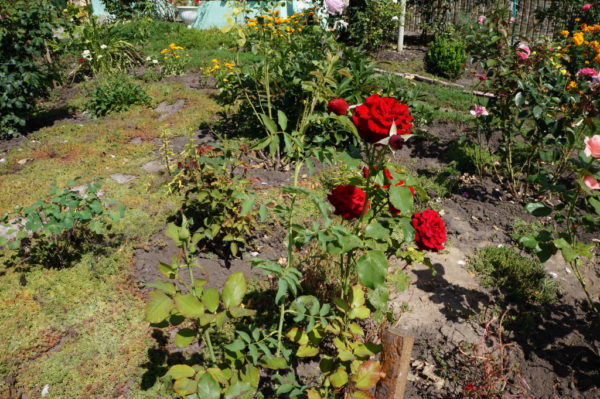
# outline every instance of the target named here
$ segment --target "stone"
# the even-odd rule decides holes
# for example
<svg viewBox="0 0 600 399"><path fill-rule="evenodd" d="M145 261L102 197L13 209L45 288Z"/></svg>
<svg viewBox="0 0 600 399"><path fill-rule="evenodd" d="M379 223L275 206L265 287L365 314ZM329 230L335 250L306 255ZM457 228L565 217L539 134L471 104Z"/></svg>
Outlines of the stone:
<svg viewBox="0 0 600 399"><path fill-rule="evenodd" d="M144 141L139 137L134 137L133 139L129 141L129 144L132 144L137 145L142 143Z"/></svg>
<svg viewBox="0 0 600 399"><path fill-rule="evenodd" d="M142 167L140 168L149 173L155 173L166 168L165 167L160 161L154 160L156 161L152 161L148 162L141 166Z"/></svg>
<svg viewBox="0 0 600 399"><path fill-rule="evenodd" d="M137 178L136 176L131 175L127 175L119 173L115 174L110 175L110 178L120 184L124 184L129 182Z"/></svg>

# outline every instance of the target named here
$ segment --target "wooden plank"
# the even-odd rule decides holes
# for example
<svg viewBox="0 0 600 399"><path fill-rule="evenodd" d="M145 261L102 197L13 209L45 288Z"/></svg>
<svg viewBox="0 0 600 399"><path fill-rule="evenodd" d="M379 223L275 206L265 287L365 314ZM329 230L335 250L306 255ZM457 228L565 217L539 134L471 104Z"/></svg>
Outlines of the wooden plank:
<svg viewBox="0 0 600 399"><path fill-rule="evenodd" d="M414 342L414 337L409 335L406 331L395 328L385 331L382 337L382 353L381 357L382 371L386 375L380 381L376 388L375 397L378 399L403 399L408 375L412 350Z"/></svg>

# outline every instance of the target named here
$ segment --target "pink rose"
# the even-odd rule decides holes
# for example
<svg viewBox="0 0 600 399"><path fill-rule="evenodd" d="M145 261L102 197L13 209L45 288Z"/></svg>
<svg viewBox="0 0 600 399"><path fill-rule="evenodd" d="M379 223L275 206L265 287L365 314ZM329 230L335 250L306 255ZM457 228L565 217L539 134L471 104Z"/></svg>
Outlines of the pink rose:
<svg viewBox="0 0 600 399"><path fill-rule="evenodd" d="M518 49L517 54L521 60L525 60L528 59L531 54L531 51L527 45L523 44L522 44L518 46Z"/></svg>
<svg viewBox="0 0 600 399"><path fill-rule="evenodd" d="M592 77L593 76L598 75L598 71L595 70L597 69L586 67L585 68L581 68L577 73L578 76Z"/></svg>
<svg viewBox="0 0 600 399"><path fill-rule="evenodd" d="M325 0L325 7L328 14L332 15L341 14L346 7L347 5L344 0Z"/></svg>
<svg viewBox="0 0 600 399"><path fill-rule="evenodd" d="M583 178L583 182L589 189L594 190L600 190L600 183L593 177L589 175L588 175Z"/></svg>
<svg viewBox="0 0 600 399"><path fill-rule="evenodd" d="M509 23L514 23L516 21L515 17L511 17L509 21L511 22Z"/></svg>
<svg viewBox="0 0 600 399"><path fill-rule="evenodd" d="M486 21L486 17L484 16L479 16L477 20L478 23L481 24L485 22Z"/></svg>
<svg viewBox="0 0 600 399"><path fill-rule="evenodd" d="M582 11L587 12L592 6L591 2L586 4L582 6Z"/></svg>
<svg viewBox="0 0 600 399"><path fill-rule="evenodd" d="M595 135L591 138L587 137L584 139L585 147L584 151L587 156L590 157L596 158L600 158L600 135Z"/></svg>
<svg viewBox="0 0 600 399"><path fill-rule="evenodd" d="M470 111L471 114L476 117L485 116L489 115L487 109L483 106L476 105L472 107Z"/></svg>
<svg viewBox="0 0 600 399"><path fill-rule="evenodd" d="M474 75L480 80L483 81L487 80L487 76L482 74L478 74Z"/></svg>

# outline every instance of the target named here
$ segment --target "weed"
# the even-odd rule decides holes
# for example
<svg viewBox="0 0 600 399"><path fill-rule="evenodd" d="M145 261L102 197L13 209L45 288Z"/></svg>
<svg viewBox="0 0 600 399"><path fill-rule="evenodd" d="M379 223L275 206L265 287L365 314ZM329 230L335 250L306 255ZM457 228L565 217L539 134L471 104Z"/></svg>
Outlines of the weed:
<svg viewBox="0 0 600 399"><path fill-rule="evenodd" d="M441 198L446 198L451 196L451 194L455 192L459 184L459 176L462 174L457 170L455 162L452 162L440 169L429 169L420 174L416 177L420 186L429 193Z"/></svg>
<svg viewBox="0 0 600 399"><path fill-rule="evenodd" d="M467 173L473 173L476 171L481 175L486 171L490 171L494 163L498 161L498 157L490 153L489 151L478 146L474 143L466 141L462 138L461 138L450 143L444 157L447 162L455 162L456 168L462 172Z"/></svg>
<svg viewBox="0 0 600 399"><path fill-rule="evenodd" d="M542 305L553 302L556 297L556 283L547 277L544 267L538 260L522 256L512 248L506 247L499 248L490 246L479 250L468 260L468 266L480 276L482 284L487 287L495 288L506 294L508 299L524 305Z"/></svg>
<svg viewBox="0 0 600 399"><path fill-rule="evenodd" d="M98 85L91 94L91 98L87 105L88 111L94 116L99 117L114 112L124 111L137 104L146 105L150 105L150 97L141 87L125 77L117 77L106 80Z"/></svg>

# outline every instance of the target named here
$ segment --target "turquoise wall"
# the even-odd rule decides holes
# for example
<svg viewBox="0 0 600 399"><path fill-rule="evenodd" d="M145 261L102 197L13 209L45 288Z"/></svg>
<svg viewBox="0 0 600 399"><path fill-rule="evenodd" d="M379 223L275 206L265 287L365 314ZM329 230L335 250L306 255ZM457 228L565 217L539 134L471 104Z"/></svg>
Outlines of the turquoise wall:
<svg viewBox="0 0 600 399"><path fill-rule="evenodd" d="M193 25L194 28L203 29L213 28L215 27L220 28L227 25L226 14L232 16L234 7L236 6L236 2L220 1L201 1L199 7L197 20ZM258 1L245 1L245 12L237 15L236 21L243 24L246 18L250 18L262 12L262 7L267 3ZM294 1L286 1L285 6L275 7L280 10L279 16L284 18L292 15L295 11L295 6Z"/></svg>
<svg viewBox="0 0 600 399"><path fill-rule="evenodd" d="M233 9L239 2L219 0L201 0L198 9L198 16L192 27L199 29L206 29L215 27L220 28L227 25L226 14L233 15ZM245 1L245 12L241 14L237 15L237 23L243 23L246 18L250 18L260 13L262 8L267 3L259 1ZM300 9L296 0L287 0L285 5L277 7L280 11L280 16L285 18L291 15ZM91 0L94 15L99 16L106 16L107 14L105 7L101 0Z"/></svg>

